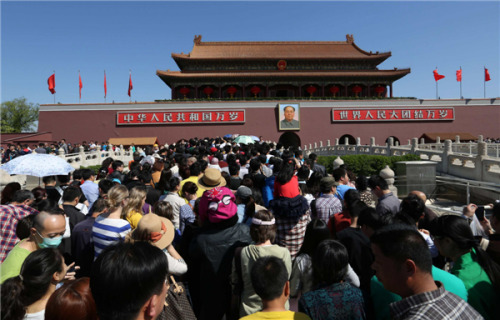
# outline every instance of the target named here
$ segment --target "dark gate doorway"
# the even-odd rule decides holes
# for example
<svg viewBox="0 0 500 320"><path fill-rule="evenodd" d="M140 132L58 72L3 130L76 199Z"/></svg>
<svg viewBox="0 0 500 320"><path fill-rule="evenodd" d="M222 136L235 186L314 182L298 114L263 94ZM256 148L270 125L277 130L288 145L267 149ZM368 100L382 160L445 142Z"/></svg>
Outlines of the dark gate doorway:
<svg viewBox="0 0 500 320"><path fill-rule="evenodd" d="M280 136L279 141L285 148L291 147L296 148L300 147L301 143L300 137L295 133L293 132L285 132Z"/></svg>
<svg viewBox="0 0 500 320"><path fill-rule="evenodd" d="M348 144L351 145L356 145L356 140L352 135L346 134L339 138L339 144L344 145L345 143L345 138L349 139L348 140Z"/></svg>

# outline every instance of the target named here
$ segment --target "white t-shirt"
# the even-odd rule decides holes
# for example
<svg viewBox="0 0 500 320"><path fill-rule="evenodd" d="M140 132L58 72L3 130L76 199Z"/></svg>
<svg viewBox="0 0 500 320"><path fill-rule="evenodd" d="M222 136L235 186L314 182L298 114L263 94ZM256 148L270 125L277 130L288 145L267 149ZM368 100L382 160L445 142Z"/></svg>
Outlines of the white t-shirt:
<svg viewBox="0 0 500 320"><path fill-rule="evenodd" d="M45 316L44 317L45 311L46 310L41 310L41 311L34 313L26 313L23 319L36 320L44 320Z"/></svg>

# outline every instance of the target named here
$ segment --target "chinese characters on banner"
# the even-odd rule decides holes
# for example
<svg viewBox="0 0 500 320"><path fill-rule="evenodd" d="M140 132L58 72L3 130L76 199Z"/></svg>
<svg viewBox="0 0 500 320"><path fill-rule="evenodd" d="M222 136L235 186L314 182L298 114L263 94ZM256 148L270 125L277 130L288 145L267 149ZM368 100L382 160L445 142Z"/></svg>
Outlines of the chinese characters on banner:
<svg viewBox="0 0 500 320"><path fill-rule="evenodd" d="M346 109L342 108L332 108L332 122L339 122L370 121L411 121L454 120L455 116L453 107L445 107L443 108L372 108L354 109L350 108Z"/></svg>
<svg viewBox="0 0 500 320"><path fill-rule="evenodd" d="M162 124L199 124L222 123L245 123L245 110L215 111L204 111L168 111L146 112L117 112L117 125L139 125Z"/></svg>

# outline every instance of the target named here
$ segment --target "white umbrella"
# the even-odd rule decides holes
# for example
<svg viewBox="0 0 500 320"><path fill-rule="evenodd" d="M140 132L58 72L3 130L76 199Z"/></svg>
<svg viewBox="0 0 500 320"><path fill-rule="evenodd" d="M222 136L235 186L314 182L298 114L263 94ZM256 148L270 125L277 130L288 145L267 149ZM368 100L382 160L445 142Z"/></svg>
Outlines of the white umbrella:
<svg viewBox="0 0 500 320"><path fill-rule="evenodd" d="M255 140L250 136L239 136L233 141L240 144L254 144L255 142Z"/></svg>
<svg viewBox="0 0 500 320"><path fill-rule="evenodd" d="M48 154L29 154L27 155L19 156L1 166L0 168L10 174L27 175L42 177L54 175L64 175L75 170L71 165L61 158L57 156Z"/></svg>

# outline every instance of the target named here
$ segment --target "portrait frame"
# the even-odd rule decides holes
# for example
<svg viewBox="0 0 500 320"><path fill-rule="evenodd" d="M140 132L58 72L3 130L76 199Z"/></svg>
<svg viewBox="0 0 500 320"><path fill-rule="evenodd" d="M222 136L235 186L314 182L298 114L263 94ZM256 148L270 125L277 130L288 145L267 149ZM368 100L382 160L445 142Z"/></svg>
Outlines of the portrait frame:
<svg viewBox="0 0 500 320"><path fill-rule="evenodd" d="M296 131L300 130L300 103L279 103L278 106L278 123L280 131ZM294 110L294 115L292 121L287 121L285 118L285 108L292 107Z"/></svg>

